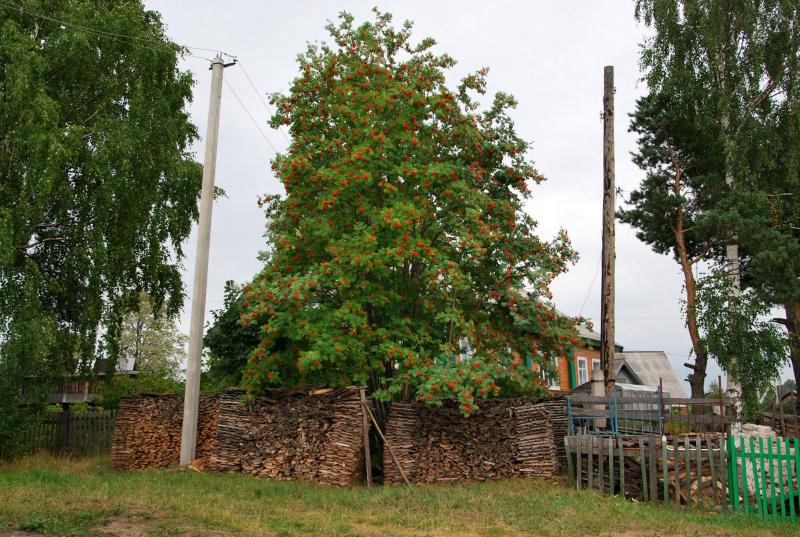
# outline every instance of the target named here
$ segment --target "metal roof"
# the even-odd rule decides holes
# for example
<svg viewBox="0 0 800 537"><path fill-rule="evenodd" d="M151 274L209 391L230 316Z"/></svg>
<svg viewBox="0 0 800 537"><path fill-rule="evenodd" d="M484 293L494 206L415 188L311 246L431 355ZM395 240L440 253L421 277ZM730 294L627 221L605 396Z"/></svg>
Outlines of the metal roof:
<svg viewBox="0 0 800 537"><path fill-rule="evenodd" d="M615 352L615 361L622 361L634 371L644 384L657 387L660 379L663 383L663 389L665 393L672 397L684 398L688 396L684 385L678 378L666 354L661 351L647 351L643 352Z"/></svg>

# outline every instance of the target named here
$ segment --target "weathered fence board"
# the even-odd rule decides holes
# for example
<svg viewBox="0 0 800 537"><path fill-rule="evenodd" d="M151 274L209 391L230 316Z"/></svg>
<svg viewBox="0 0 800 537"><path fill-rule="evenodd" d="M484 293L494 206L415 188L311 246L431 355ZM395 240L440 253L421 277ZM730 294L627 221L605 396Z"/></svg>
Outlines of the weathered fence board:
<svg viewBox="0 0 800 537"><path fill-rule="evenodd" d="M589 488L612 494L620 494L626 497L687 507L693 504L718 505L723 501L727 477L716 468L725 467L724 454L721 460L718 454L725 446L724 435L714 434L705 436L686 437L675 437L663 442L661 437L654 435L623 437L603 437L592 435L570 436L565 439L565 451L569 458L567 465L570 482L578 488Z"/></svg>
<svg viewBox="0 0 800 537"><path fill-rule="evenodd" d="M27 453L45 450L57 456L95 456L109 453L111 449L113 430L117 415L117 411L102 411L76 414L71 412L53 412L42 415L34 425L26 430L20 441Z"/></svg>

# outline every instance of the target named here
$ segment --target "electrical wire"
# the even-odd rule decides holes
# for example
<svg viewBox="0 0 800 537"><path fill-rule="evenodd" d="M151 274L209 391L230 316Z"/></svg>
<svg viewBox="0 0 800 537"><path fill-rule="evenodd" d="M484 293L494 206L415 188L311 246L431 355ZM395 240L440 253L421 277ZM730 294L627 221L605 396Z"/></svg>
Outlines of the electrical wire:
<svg viewBox="0 0 800 537"><path fill-rule="evenodd" d="M592 289L600 270L601 264L601 257L599 257L598 260L595 273L592 279L580 309L579 316L583 317L582 316L585 306L589 298Z"/></svg>
<svg viewBox="0 0 800 537"><path fill-rule="evenodd" d="M231 85L227 80L223 78L223 80L234 96L246 114L250 119L261 135L277 155L278 151L266 135L259 124L255 119L237 93Z"/></svg>
<svg viewBox="0 0 800 537"><path fill-rule="evenodd" d="M238 62L240 68L242 72L245 76L249 84L258 97L260 102L265 106L267 110L270 114L274 114L274 108L264 99L253 81L249 75L240 59ZM283 130L282 127L276 130L279 130L288 143L291 143L290 139Z"/></svg>
<svg viewBox="0 0 800 537"><path fill-rule="evenodd" d="M178 52L174 48L159 40L115 33L97 29L73 23L52 17L29 9L21 4L17 4L4 0L0 0L0 5L8 9L12 9L36 18L56 23L64 27L72 28L81 31L103 38L146 49L164 52L170 52L174 53ZM222 55L233 56L225 52L215 49L185 45L174 43L181 49L211 52L215 52ZM209 61L213 60L194 54L183 54L187 56ZM141 43L151 43L159 46L149 46Z"/></svg>

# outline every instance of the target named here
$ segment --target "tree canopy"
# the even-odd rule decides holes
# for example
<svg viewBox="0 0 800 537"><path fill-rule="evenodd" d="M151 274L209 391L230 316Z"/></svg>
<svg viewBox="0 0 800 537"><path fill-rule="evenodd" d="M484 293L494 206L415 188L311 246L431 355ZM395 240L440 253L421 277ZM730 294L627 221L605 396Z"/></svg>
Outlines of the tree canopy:
<svg viewBox="0 0 800 537"><path fill-rule="evenodd" d="M657 194L649 177L641 188L651 194L631 197L637 207L626 215L634 225L643 225L640 237L659 248L656 241L677 233L668 227L677 221L659 222L658 212L676 204L693 217L684 238L714 245L693 259L727 265L730 293L735 296L741 283L759 291L761 301L787 306L786 325L792 333L793 310L800 328L800 303L791 301L798 291L798 236L791 224L798 219L793 195L780 197L797 185L795 166L797 151L792 134L797 126L797 85L800 80L800 7L795 1L743 2L680 0L637 0L636 17L655 31L643 45L641 62L650 91L649 99L659 99L666 108L662 111L651 109L653 117L669 117L674 128L665 136L663 126L657 127L674 152L667 176L674 179L700 162L708 164L701 183L688 172L683 186L688 190ZM701 396L705 374L702 339L693 333L696 358L691 379L693 397ZM642 160L655 176L665 171L652 161ZM649 210L650 220L634 222L641 208ZM691 333L695 306L688 303L686 311ZM689 296L693 285L691 271L684 268ZM647 138L640 141L641 154L646 157ZM792 353L800 357L795 335ZM658 202L647 207L642 202L647 198ZM732 323L729 327L747 328L742 323ZM722 358L723 365L736 363Z"/></svg>
<svg viewBox="0 0 800 537"><path fill-rule="evenodd" d="M499 394L504 381L536 387L542 382L514 365L514 355L566 353L575 344L574 319L563 317L551 306L548 285L577 258L564 231L550 242L535 236L536 222L523 211L523 201L543 178L527 157L529 144L517 136L508 110L517 104L512 96L499 92L483 112L479 107L486 83L486 68L464 78L453 91L445 85L445 72L456 63L448 54L435 55L431 37L412 44L411 22L394 28L390 15L376 12L375 20L355 26L352 15L343 13L338 24L327 25L333 43L310 44L298 60L300 72L287 95L272 95L278 111L271 120L272 126L288 125L293 139L288 152L275 158L271 167L284 185L286 196L265 196L261 201L268 217L265 268L245 290L244 326L260 326L262 339L251 355L243 383L251 393L271 384L368 384L381 397L411 396L435 404L445 397L458 399L465 414L475 410L474 398ZM459 364L452 361L465 337L474 346L475 356Z"/></svg>
<svg viewBox="0 0 800 537"><path fill-rule="evenodd" d="M139 0L58 2L35 0L14 7L4 3L0 8L0 233L0 399L18 405L23 384L30 403L40 400L30 379L39 379L45 392L48 378L72 372L101 354L115 359L121 315L136 304L139 291L147 291L158 307L166 300L168 314L177 313L183 301L179 263L183 256L182 245L196 216L201 170L188 151L197 134L184 107L191 98L192 77L176 67L182 49L167 39L158 14L145 9Z"/></svg>

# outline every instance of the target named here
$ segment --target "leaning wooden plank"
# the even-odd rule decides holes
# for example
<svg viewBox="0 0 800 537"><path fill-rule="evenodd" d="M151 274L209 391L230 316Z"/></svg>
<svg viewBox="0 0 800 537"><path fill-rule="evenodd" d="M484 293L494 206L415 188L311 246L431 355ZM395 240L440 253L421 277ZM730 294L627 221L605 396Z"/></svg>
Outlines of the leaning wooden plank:
<svg viewBox="0 0 800 537"><path fill-rule="evenodd" d="M365 403L363 403L363 407L367 412L374 426L376 431L384 442L384 446L389 450L391 457L398 469L404 481L407 485L411 485L391 446L387 442L376 420L371 411Z"/></svg>

